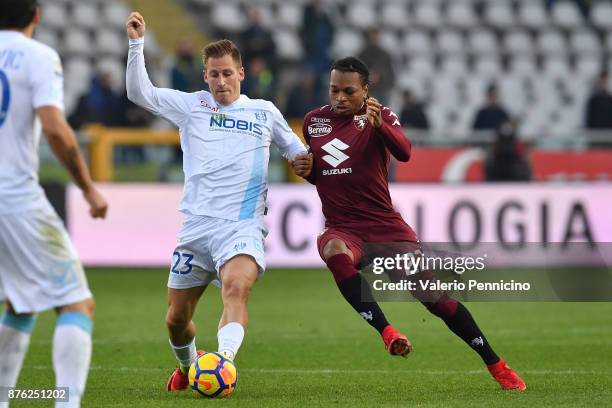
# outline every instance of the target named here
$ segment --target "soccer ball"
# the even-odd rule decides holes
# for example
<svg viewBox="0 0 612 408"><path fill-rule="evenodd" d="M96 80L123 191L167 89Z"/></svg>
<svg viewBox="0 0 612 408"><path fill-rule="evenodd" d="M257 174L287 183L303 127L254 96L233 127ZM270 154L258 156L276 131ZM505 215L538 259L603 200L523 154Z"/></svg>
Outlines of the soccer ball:
<svg viewBox="0 0 612 408"><path fill-rule="evenodd" d="M237 381L237 369L233 362L216 352L207 352L197 358L195 362L191 364L188 374L189 386L200 396L211 398L223 398L228 396L234 391Z"/></svg>

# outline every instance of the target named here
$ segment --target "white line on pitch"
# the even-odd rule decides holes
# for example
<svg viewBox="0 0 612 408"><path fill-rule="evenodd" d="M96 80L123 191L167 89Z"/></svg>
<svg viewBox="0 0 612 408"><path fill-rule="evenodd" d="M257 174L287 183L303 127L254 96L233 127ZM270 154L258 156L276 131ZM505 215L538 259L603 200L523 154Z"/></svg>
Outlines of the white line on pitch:
<svg viewBox="0 0 612 408"><path fill-rule="evenodd" d="M425 370L421 369L407 370L402 370L390 369L386 370L374 369L327 369L269 368L241 368L240 372L247 372L277 374L312 374L316 375L321 374L389 374L398 373L422 375L454 375L459 374L477 375L486 373L486 370ZM611 371L582 370L522 370L519 372L529 375L609 375ZM89 370L98 371L137 372L160 372L171 371L171 368L115 367L91 366ZM32 365L23 367L26 369L43 370L52 370L52 367L47 365Z"/></svg>

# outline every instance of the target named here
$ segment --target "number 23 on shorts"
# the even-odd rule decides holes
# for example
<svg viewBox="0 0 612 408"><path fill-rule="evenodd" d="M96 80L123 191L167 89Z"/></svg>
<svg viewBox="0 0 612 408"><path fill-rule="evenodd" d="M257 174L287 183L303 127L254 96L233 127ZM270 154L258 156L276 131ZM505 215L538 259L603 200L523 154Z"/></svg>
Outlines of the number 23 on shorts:
<svg viewBox="0 0 612 408"><path fill-rule="evenodd" d="M192 270L193 266L191 263L195 255L184 252L180 252L176 251L173 254L173 262L171 270L172 273L183 275L189 274Z"/></svg>

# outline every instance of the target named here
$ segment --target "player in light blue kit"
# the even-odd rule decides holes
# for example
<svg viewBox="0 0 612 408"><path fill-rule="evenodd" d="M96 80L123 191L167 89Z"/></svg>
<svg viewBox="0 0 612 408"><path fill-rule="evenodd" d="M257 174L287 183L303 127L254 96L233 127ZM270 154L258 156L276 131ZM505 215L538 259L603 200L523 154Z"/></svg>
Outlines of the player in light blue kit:
<svg viewBox="0 0 612 408"><path fill-rule="evenodd" d="M69 387L69 400L56 405L78 407L86 384L92 349L91 333L94 304L83 269L63 223L51 206L38 182L38 147L42 128L54 153L70 173L75 183L80 187L94 217L104 217L107 210L107 203L94 186L79 149L77 139L64 117L62 66L57 51L31 38L40 20L40 10L36 0L1 0L0 5L0 302L6 302L6 309L0 321L0 387L15 387L30 340L30 334L38 312L54 308L58 315L52 346L53 365L57 387ZM6 407L9 403L0 401L0 407Z"/></svg>
<svg viewBox="0 0 612 408"><path fill-rule="evenodd" d="M166 385L169 392L188 388L187 369L197 356L195 341L195 326L192 319L197 303L208 284L220 280L224 310L219 323L218 351L233 361L242 342L248 319L247 302L251 287L265 268L263 241L267 233L262 220L266 208L267 176L270 143L274 143L285 157L292 160L307 154L306 150L273 103L263 100L253 100L240 93L240 82L245 78L239 51L231 41L223 40L209 44L203 52L205 70L203 76L211 91L188 93L154 87L148 77L143 56L145 21L136 11L128 18L127 31L130 43L127 67L127 93L130 100L175 124L179 129L185 177L184 193L180 209L186 216L173 257L169 275L168 292L169 303L166 320L170 336L170 344L179 362L179 367L173 371Z"/></svg>

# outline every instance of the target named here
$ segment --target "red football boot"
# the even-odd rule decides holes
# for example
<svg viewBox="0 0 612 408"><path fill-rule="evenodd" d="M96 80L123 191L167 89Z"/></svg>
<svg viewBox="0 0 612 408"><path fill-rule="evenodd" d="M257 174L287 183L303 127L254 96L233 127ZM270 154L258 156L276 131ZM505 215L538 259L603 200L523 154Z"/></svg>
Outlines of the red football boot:
<svg viewBox="0 0 612 408"><path fill-rule="evenodd" d="M526 385L521 378L517 375L515 371L510 368L502 358L497 363L493 364L487 366L489 371L493 377L500 385L502 389L507 390L516 390L523 391L527 389Z"/></svg>
<svg viewBox="0 0 612 408"><path fill-rule="evenodd" d="M390 324L383 330L382 337L386 348L391 355L398 355L404 357L406 357L409 353L413 351L413 347L409 341L406 336L400 333L394 328Z"/></svg>
<svg viewBox="0 0 612 408"><path fill-rule="evenodd" d="M170 376L167 382L166 387L166 391L169 392L180 391L188 389L189 385L189 382L187 373L183 373L179 367L176 367ZM205 353L202 349L197 351L197 356L201 356Z"/></svg>

